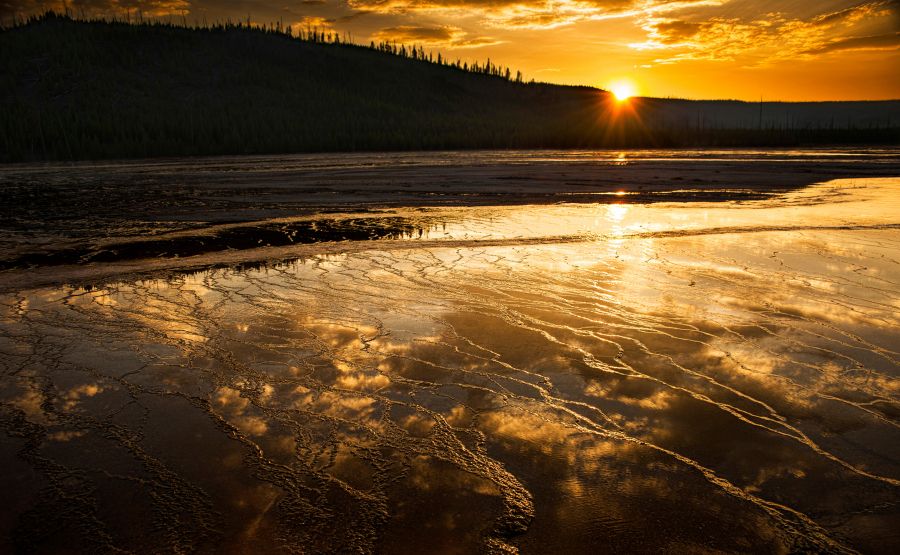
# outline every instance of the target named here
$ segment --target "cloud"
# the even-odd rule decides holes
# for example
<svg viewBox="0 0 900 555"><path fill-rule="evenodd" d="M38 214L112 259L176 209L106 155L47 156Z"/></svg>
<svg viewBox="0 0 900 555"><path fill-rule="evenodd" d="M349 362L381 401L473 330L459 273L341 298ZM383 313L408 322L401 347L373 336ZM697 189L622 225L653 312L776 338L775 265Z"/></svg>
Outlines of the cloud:
<svg viewBox="0 0 900 555"><path fill-rule="evenodd" d="M486 21L490 26L509 29L551 29L571 25L580 21L601 19L613 17L621 17L626 13L622 10L626 5L609 5L599 6L592 2L585 2L574 0L559 0L526 4L518 3L495 11L484 16Z"/></svg>
<svg viewBox="0 0 900 555"><path fill-rule="evenodd" d="M113 0L111 3L126 11L131 10L131 11L140 10L144 15L157 16L180 14L190 10L191 4L189 0ZM73 7L78 6L79 2L71 2Z"/></svg>
<svg viewBox="0 0 900 555"><path fill-rule="evenodd" d="M657 22L652 31L663 44L676 44L692 38L704 30L704 24L684 21L673 20Z"/></svg>
<svg viewBox="0 0 900 555"><path fill-rule="evenodd" d="M821 15L816 17L812 20L812 24L816 25L829 26L839 24L852 24L870 16L880 14L895 7L897 3L888 1L875 1L873 2L868 2Z"/></svg>
<svg viewBox="0 0 900 555"><path fill-rule="evenodd" d="M486 26L507 29L549 29L573 24L580 21L618 18L642 14L660 13L692 7L722 4L725 0L348 0L348 5L353 8L386 14L405 15L423 13L453 17L478 15Z"/></svg>
<svg viewBox="0 0 900 555"><path fill-rule="evenodd" d="M349 20L358 14L371 13L392 16L411 26L423 25L417 19L423 15L451 22L461 17L477 16L484 26L503 29L548 29L570 25L582 21L664 13L691 7L720 5L728 0L336 0L286 0L282 3L256 2L245 0L70 0L69 5L77 15L81 9L90 16L111 16L140 10L147 16L181 15L183 11L190 17L243 17L250 13L254 20L266 21L281 18L295 20L303 16L322 16L324 12L337 21ZM0 0L0 10L22 14L39 13L48 9L61 9L63 0Z"/></svg>
<svg viewBox="0 0 900 555"><path fill-rule="evenodd" d="M832 41L816 48L804 51L804 54L822 54L832 52L850 50L891 50L900 48L900 32L870 36L854 37Z"/></svg>
<svg viewBox="0 0 900 555"><path fill-rule="evenodd" d="M399 44L419 44L426 46L461 48L474 48L497 44L501 42L490 37L469 37L465 31L458 27L447 25L424 26L402 25L382 29L372 35L373 40L378 41L395 42Z"/></svg>
<svg viewBox="0 0 900 555"><path fill-rule="evenodd" d="M304 30L309 29L315 29L321 31L329 31L333 30L334 19L319 17L321 16L304 16L291 24L291 28Z"/></svg>
<svg viewBox="0 0 900 555"><path fill-rule="evenodd" d="M806 18L790 18L779 12L756 15L751 18L737 17L708 17L704 19L674 18L651 16L644 18L642 26L647 33L646 41L629 44L634 50L649 51L659 50L668 54L654 60L658 65L688 60L732 61L740 60L749 65L758 65L776 61L809 57L842 50L881 49L896 48L897 33L858 36L857 28L892 15L898 3L891 1L875 0Z"/></svg>
<svg viewBox="0 0 900 555"><path fill-rule="evenodd" d="M385 28L373 34L373 38L391 42L393 41L406 43L410 42L437 43L443 44L452 41L460 35L464 35L466 33L457 27L447 26L434 26L428 27L403 25L405 26L400 26Z"/></svg>
<svg viewBox="0 0 900 555"><path fill-rule="evenodd" d="M304 28L308 26L331 32L351 29L377 40L442 47L475 48L515 41L514 31L561 28L581 22L618 18L629 28L634 23L646 33L645 39L627 44L633 49L651 54L641 61L641 67L692 60L733 61L745 66L756 66L788 59L804 59L836 52L862 50L886 50L896 48L896 30L900 21L900 4L897 0L831 1L828 10L817 12L814 4L799 5L787 0L770 0L764 3L753 0L285 0L279 3L249 0L69 0L70 9L75 15L104 16L142 13L145 18L173 16L177 19L185 12L188 21L236 18L243 21L248 13L258 22L280 21ZM0 0L0 11L25 15L60 8L62 0ZM466 17L466 31L457 26ZM368 15L366 23L358 23L358 18ZM773 12L761 13L761 4ZM607 41L616 43L615 33Z"/></svg>

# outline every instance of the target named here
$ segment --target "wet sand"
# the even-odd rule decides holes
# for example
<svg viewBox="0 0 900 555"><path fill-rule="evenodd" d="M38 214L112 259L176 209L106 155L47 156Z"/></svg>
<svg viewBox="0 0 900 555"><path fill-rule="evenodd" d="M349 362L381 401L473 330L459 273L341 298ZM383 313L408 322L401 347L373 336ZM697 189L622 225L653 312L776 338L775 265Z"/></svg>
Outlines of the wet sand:
<svg viewBox="0 0 900 555"><path fill-rule="evenodd" d="M150 261L107 246L139 240L130 228L113 236L70 236L70 251L104 258L77 263L34 258L29 268L12 265L0 274L0 484L7 501L0 515L0 551L268 552L605 553L636 552L897 552L900 539L900 184L895 177L842 179L802 188L741 186L759 197L632 200L632 195L603 195L604 202L411 207L375 203L367 210L279 214L279 221L221 222L212 217L192 220L200 229L166 230L149 248L187 249L204 235L212 246L177 257L164 250ZM233 245L274 228L295 236L294 243Z"/></svg>

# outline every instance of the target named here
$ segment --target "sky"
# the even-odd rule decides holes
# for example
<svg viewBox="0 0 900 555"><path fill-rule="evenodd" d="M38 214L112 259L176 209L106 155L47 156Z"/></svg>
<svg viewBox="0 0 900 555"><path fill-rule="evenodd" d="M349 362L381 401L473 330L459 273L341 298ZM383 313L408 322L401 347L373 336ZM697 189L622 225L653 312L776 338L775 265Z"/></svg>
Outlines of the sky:
<svg viewBox="0 0 900 555"><path fill-rule="evenodd" d="M419 45L451 59L490 61L522 72L529 80L630 90L638 95L706 99L803 100L900 99L900 0L357 0L68 0L70 14L94 16L142 12L142 16L201 22L236 20L319 28L348 36L358 43L383 40ZM0 0L0 17L8 23L14 14L25 15L62 7L63 0Z"/></svg>

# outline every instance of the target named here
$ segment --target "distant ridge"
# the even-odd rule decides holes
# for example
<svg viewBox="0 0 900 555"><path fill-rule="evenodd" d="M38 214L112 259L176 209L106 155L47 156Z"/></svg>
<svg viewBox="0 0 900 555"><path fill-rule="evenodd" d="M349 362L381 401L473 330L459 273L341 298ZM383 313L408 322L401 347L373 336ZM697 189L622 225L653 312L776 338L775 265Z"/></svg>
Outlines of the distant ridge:
<svg viewBox="0 0 900 555"><path fill-rule="evenodd" d="M51 14L0 32L0 162L19 161L327 151L495 148L577 148L788 146L807 144L900 143L900 101L805 103L758 103L641 98L620 105L601 89L520 82L509 71L489 65L478 73L428 61L421 51L403 56L366 46L293 38L280 31L231 26L197 29L166 25L78 21Z"/></svg>

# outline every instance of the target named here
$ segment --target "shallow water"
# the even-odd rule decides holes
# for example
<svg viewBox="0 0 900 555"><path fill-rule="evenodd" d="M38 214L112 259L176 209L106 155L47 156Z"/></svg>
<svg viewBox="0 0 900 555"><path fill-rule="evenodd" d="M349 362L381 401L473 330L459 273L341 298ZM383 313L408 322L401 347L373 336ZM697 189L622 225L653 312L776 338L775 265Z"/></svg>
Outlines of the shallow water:
<svg viewBox="0 0 900 555"><path fill-rule="evenodd" d="M285 248L280 257L300 259L254 267L215 269L91 287L44 287L0 296L0 460L6 505L0 516L0 549L246 552L473 552L764 551L897 552L900 537L900 178L836 181L760 201L453 208L431 210L417 232L348 248L348 241ZM389 217L424 218L422 211L398 208Z"/></svg>

